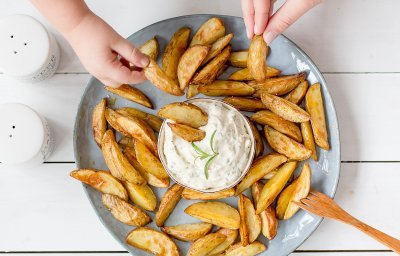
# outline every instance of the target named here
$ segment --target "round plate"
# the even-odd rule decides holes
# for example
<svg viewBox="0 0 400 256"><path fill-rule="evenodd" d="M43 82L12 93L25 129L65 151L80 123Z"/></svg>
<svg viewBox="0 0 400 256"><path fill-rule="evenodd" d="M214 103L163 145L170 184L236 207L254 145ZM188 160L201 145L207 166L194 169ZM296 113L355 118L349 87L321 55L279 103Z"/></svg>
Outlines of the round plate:
<svg viewBox="0 0 400 256"><path fill-rule="evenodd" d="M310 58L290 40L283 36L279 36L270 46L271 50L267 61L269 65L282 70L282 74L289 74L307 71L308 75L307 79L311 84L317 82L321 83L326 112L331 151L325 151L318 148L319 162L309 160L312 171L312 188L333 197L338 184L340 165L340 148L339 133L335 109L324 79L322 75ZM78 109L76 120L74 136L74 152L78 168L86 168L107 169L100 150L93 139L91 124L91 114L94 107L103 97L117 98L112 108L131 106L150 113L155 114L158 109L168 103L186 100L185 96L179 97L166 94L148 82L136 86L150 98L154 105L154 111L105 91L101 82L92 77L85 91ZM234 50L247 49L250 41L246 38L243 18L215 15L189 15L165 20L151 25L133 34L127 39L136 45L140 45L155 35L160 43L161 55L168 41L177 29L183 26L191 27L193 34L203 22L212 17L219 17L224 20L227 33L234 32L234 37L231 43ZM278 235L270 242L260 234L259 240L268 246L268 250L261 254L275 256L287 255L292 252L306 240L321 222L321 218L300 210L291 220L279 221ZM101 221L116 239L131 253L135 255L149 255L148 253L125 244L125 237L134 227L126 225L114 219L110 213L101 203L101 193L84 184L84 189ZM172 225L199 222L183 212L188 205L196 202L182 199L164 225ZM190 243L176 241L182 255L186 255ZM233 197L223 201L237 208L237 198ZM159 200L166 189L154 189ZM149 226L157 229L153 221ZM229 68L226 73L230 73L235 69ZM302 166L301 164L296 171L296 176ZM154 213L150 216L154 219ZM271 150L267 147L266 152Z"/></svg>

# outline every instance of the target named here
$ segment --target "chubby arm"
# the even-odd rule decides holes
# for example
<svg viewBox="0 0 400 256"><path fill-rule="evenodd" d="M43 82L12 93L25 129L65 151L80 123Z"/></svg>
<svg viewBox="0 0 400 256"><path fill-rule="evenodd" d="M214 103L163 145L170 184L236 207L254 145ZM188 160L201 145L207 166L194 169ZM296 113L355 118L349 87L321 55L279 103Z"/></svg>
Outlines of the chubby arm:
<svg viewBox="0 0 400 256"><path fill-rule="evenodd" d="M85 68L97 78L105 84L116 87L124 83L137 83L142 82L145 78L142 72L136 70L132 71L120 61L120 57L128 61L138 67L143 67L147 66L149 61L147 57L143 54L128 41L118 34L115 30L99 17L90 10L83 0L30 0L44 16L59 30L71 45L77 54Z"/></svg>

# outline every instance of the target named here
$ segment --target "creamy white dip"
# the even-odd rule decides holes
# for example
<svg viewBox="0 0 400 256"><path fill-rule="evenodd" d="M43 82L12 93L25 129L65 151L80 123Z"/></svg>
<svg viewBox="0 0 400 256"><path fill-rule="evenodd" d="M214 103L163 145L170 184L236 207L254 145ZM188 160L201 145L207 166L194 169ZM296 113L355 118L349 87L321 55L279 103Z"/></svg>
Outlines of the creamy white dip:
<svg viewBox="0 0 400 256"><path fill-rule="evenodd" d="M208 154L215 155L210 147L211 136L215 132L213 143L214 151L218 153L210 163L208 170L208 179L206 177L204 168L209 158L202 160L198 157L199 155L193 147L192 143L188 142L181 138L175 135L167 125L165 126L164 143L164 154L167 166L172 175L182 184L198 190L219 189L225 188L233 184L241 175L248 165L254 149L254 143L248 131L244 118L235 110L226 107L223 103L206 101L208 102L192 102L208 114L208 122L205 126L198 128L206 132L206 136L202 141L194 142L195 145Z"/></svg>

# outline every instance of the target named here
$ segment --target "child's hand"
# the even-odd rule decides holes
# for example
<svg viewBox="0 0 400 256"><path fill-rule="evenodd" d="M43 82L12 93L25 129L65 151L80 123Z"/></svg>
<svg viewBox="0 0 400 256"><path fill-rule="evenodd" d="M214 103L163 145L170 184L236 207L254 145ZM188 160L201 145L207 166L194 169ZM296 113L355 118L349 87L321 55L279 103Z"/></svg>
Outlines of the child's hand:
<svg viewBox="0 0 400 256"><path fill-rule="evenodd" d="M73 48L83 64L88 71L106 85L116 87L124 83L133 84L142 82L145 78L143 72L139 71L132 71L122 63L118 57L118 54L124 59L133 64L137 67L142 68L147 66L149 62L147 56L143 54L128 41L122 37L100 18L93 13L89 12L81 21L77 26L67 33L65 33L65 36Z"/></svg>
<svg viewBox="0 0 400 256"><path fill-rule="evenodd" d="M277 36L283 32L300 17L313 7L321 2L323 0L286 0L282 7L272 15L273 10L273 6L276 0L242 0L242 5L243 17L245 22L248 38L253 38L254 34L258 35L263 34L263 37L267 44L270 44Z"/></svg>

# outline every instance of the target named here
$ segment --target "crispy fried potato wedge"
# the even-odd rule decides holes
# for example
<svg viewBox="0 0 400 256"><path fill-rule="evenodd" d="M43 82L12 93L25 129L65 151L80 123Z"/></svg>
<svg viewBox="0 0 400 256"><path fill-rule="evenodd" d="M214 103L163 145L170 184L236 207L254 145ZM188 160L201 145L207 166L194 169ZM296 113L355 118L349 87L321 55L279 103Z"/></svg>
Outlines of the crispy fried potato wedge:
<svg viewBox="0 0 400 256"><path fill-rule="evenodd" d="M104 159L112 175L116 178L122 181L126 181L131 182L137 184L146 184L146 181L141 175L129 162L124 155L120 150L115 138L114 132L111 130L109 130L104 134L101 146L102 151Z"/></svg>
<svg viewBox="0 0 400 256"><path fill-rule="evenodd" d="M208 54L204 60L203 61L201 65L203 65L205 64L215 57L221 53L223 49L227 46L234 36L233 33L230 33L220 38L215 42L213 43L211 48Z"/></svg>
<svg viewBox="0 0 400 256"><path fill-rule="evenodd" d="M300 200L306 198L309 193L311 185L311 170L309 164L305 163L302 170L300 176L296 179L286 188L283 191L280 195L277 202L277 215L279 219L289 219L299 210L299 206L292 202L300 202Z"/></svg>
<svg viewBox="0 0 400 256"><path fill-rule="evenodd" d="M159 53L159 45L158 41L156 37L153 37L138 48L141 52L149 56L152 59L156 61Z"/></svg>
<svg viewBox="0 0 400 256"><path fill-rule="evenodd" d="M242 50L244 51L239 51L231 52L231 54L228 60L228 62L231 66L241 68L245 68L247 67L248 55L248 50Z"/></svg>
<svg viewBox="0 0 400 256"><path fill-rule="evenodd" d="M285 99L295 104L299 105L302 101L306 94L309 86L308 81L304 80L306 81L303 81L294 89L288 94L285 97Z"/></svg>
<svg viewBox="0 0 400 256"><path fill-rule="evenodd" d="M255 209L253 204L251 200L245 196L243 198L244 205L244 209L245 221L249 234L248 238L250 243L254 242L258 237L261 232L261 221L260 216L255 213Z"/></svg>
<svg viewBox="0 0 400 256"><path fill-rule="evenodd" d="M275 171L272 171L265 175L263 178L264 179L268 180L272 178L277 172L277 170L273 170Z"/></svg>
<svg viewBox="0 0 400 256"><path fill-rule="evenodd" d="M262 125L268 125L280 132L299 142L303 141L302 140L302 135L300 130L298 126L295 124L291 122L286 120L274 113L268 110L263 110L254 114L250 119Z"/></svg>
<svg viewBox="0 0 400 256"><path fill-rule="evenodd" d="M185 209L185 213L186 213L193 217L197 218L205 222L213 224L220 227L232 229L239 229L240 221L240 217L238 211L232 207L225 203L221 202L199 202L191 205Z"/></svg>
<svg viewBox="0 0 400 256"><path fill-rule="evenodd" d="M105 98L103 98L95 107L93 110L92 117L92 128L94 139L98 146L101 147L101 143L103 136L107 129L107 122L105 117L105 113L107 102Z"/></svg>
<svg viewBox="0 0 400 256"><path fill-rule="evenodd" d="M263 156L254 162L246 175L238 185L236 188L236 192L235 195L237 196L256 182L264 177L265 175L274 170L282 164L286 162L287 158L283 155L278 154L274 153L270 153L269 155Z"/></svg>
<svg viewBox="0 0 400 256"><path fill-rule="evenodd" d="M207 84L211 83L215 81L219 73L219 72L224 66L226 62L229 57L231 49L231 45L228 45L224 50L213 59L195 75L191 81L191 83L196 84Z"/></svg>
<svg viewBox="0 0 400 256"><path fill-rule="evenodd" d="M208 46L196 45L187 49L180 58L177 71L177 75L179 83L180 89L183 90L186 88L197 70L207 55L210 49Z"/></svg>
<svg viewBox="0 0 400 256"><path fill-rule="evenodd" d="M149 108L153 108L153 106L151 102L147 96L142 92L138 89L126 84L123 84L116 88L108 86L103 87L108 91L131 101L139 104Z"/></svg>
<svg viewBox="0 0 400 256"><path fill-rule="evenodd" d="M124 147L123 152L126 157L130 163L135 169L139 171L143 178L145 178L148 184L155 187L165 188L169 187L170 182L170 178L159 178L152 174L146 171L140 164L137 160L136 157L135 149L130 147Z"/></svg>
<svg viewBox="0 0 400 256"><path fill-rule="evenodd" d="M234 72L229 76L228 80L243 81L249 81L254 80L254 78L251 74L248 68L244 68ZM275 68L268 66L266 66L265 69L265 77L268 78L276 76L280 74L282 72L281 71Z"/></svg>
<svg viewBox="0 0 400 256"><path fill-rule="evenodd" d="M103 193L114 195L126 201L128 200L128 194L126 190L121 183L108 172L104 171L101 171L93 169L78 169L80 170L75 170L70 173L70 176L90 186Z"/></svg>
<svg viewBox="0 0 400 256"><path fill-rule="evenodd" d="M229 104L230 104L239 110L253 112L265 109L267 109L267 107L262 103L260 99L254 98L237 97L231 96L233 97L225 97L223 101Z"/></svg>
<svg viewBox="0 0 400 256"><path fill-rule="evenodd" d="M183 92L175 81L165 74L163 70L158 66L157 62L151 59L150 60L149 65L143 69L146 77L150 82L163 91L168 93L172 95L179 96L183 95Z"/></svg>
<svg viewBox="0 0 400 256"><path fill-rule="evenodd" d="M260 194L259 199L257 203L256 210L256 214L259 214L265 210L276 198L283 189L295 170L297 163L295 162L288 162L282 166L274 177L265 184Z"/></svg>
<svg viewBox="0 0 400 256"><path fill-rule="evenodd" d="M177 204L180 200L183 189L179 184L175 184L169 188L165 193L161 199L159 208L156 214L155 221L157 226L163 226L164 223L172 212Z"/></svg>
<svg viewBox="0 0 400 256"><path fill-rule="evenodd" d="M190 46L199 45L211 45L215 42L220 38L224 36L225 32L225 29L224 22L219 18L214 17L204 22L196 32L191 41Z"/></svg>
<svg viewBox="0 0 400 256"><path fill-rule="evenodd" d="M301 130L301 132L303 139L304 146L312 152L311 157L314 159L312 160L318 161L318 158L316 150L314 138L310 122L309 121L300 124Z"/></svg>
<svg viewBox="0 0 400 256"><path fill-rule="evenodd" d="M248 51L248 55L247 66L252 77L257 81L264 81L266 78L265 72L266 60L268 52L268 47L265 41L264 40L262 35L256 35L252 38L251 43Z"/></svg>
<svg viewBox="0 0 400 256"><path fill-rule="evenodd" d="M179 256L179 251L177 246L173 240L167 235L159 231L146 227L140 227L135 229L128 234L126 238L126 242L130 245L146 251L151 253L155 255L172 256Z"/></svg>
<svg viewBox="0 0 400 256"><path fill-rule="evenodd" d="M311 124L316 144L322 148L322 149L329 150L330 148L328 140L328 134L326 126L325 111L321 91L320 85L321 84L317 83L310 86L306 95L306 101L305 105L307 110L310 114L311 118Z"/></svg>
<svg viewBox="0 0 400 256"><path fill-rule="evenodd" d="M186 97L189 99L195 96L199 93L198 90L198 89L200 85L190 84L189 83L188 88L186 93Z"/></svg>
<svg viewBox="0 0 400 256"><path fill-rule="evenodd" d="M201 222L202 223L184 224L173 226L167 226L161 227L161 230L171 236L179 240L183 241L192 242L208 234L211 230L213 226L212 224Z"/></svg>
<svg viewBox="0 0 400 256"><path fill-rule="evenodd" d="M222 228L216 231L216 233L219 233L225 235L226 237L225 241L220 244L211 251L210 251L208 255L219 255L219 254L224 252L227 248L235 242L238 235L238 231L237 230Z"/></svg>
<svg viewBox="0 0 400 256"><path fill-rule="evenodd" d="M147 185L139 185L128 182L123 182L123 184L127 190L130 199L133 203L142 208L149 211L154 211L157 205L157 199L154 193L151 188Z"/></svg>
<svg viewBox="0 0 400 256"><path fill-rule="evenodd" d="M143 143L136 139L135 144L135 151L136 157L140 165L149 173L150 173L160 179L168 179L169 177L166 171L158 158L153 154L151 152Z"/></svg>
<svg viewBox="0 0 400 256"><path fill-rule="evenodd" d="M193 128L187 125L176 123L172 123L168 122L167 124L171 129L174 134L183 139L189 142L199 141L205 138L206 134L205 131L199 129Z"/></svg>
<svg viewBox="0 0 400 256"><path fill-rule="evenodd" d="M289 158L289 159L301 161L307 159L312 155L312 151L306 148L303 144L299 143L285 135L268 126L265 126L264 129L265 136L271 148Z"/></svg>
<svg viewBox="0 0 400 256"><path fill-rule="evenodd" d="M249 244L249 228L247 225L246 220L245 201L244 203L245 196L242 194L240 194L238 201L238 208L240 216L240 223L239 232L240 236L241 244L245 246Z"/></svg>
<svg viewBox="0 0 400 256"><path fill-rule="evenodd" d="M116 110L119 113L126 116L131 116L139 118L145 121L155 132L159 132L160 129L163 121L161 118L155 115L150 114L134 108L128 107L124 107Z"/></svg>
<svg viewBox="0 0 400 256"><path fill-rule="evenodd" d="M261 95L261 99L262 101L271 111L285 119L292 122L299 122L297 123L305 122L310 120L310 116L307 112L297 105L291 102L277 96L264 92Z"/></svg>
<svg viewBox="0 0 400 256"><path fill-rule="evenodd" d="M262 92L266 92L270 94L277 95L283 95L288 93L297 87L301 82L305 80L306 76L306 72L302 72L297 74L269 78L265 80L260 82L254 81L249 82L248 84L253 87L256 91L254 95L256 97L260 97Z"/></svg>
<svg viewBox="0 0 400 256"><path fill-rule="evenodd" d="M134 139L129 137L123 136L118 142L119 146L123 147L121 148L126 148L126 147L130 148L134 148Z"/></svg>
<svg viewBox="0 0 400 256"><path fill-rule="evenodd" d="M167 76L169 76L173 81L178 81L177 76L177 72L179 60L188 47L190 37L191 29L187 27L183 27L176 31L173 35L166 47L162 59L162 68Z"/></svg>
<svg viewBox="0 0 400 256"><path fill-rule="evenodd" d="M267 249L265 245L257 241L254 242L246 246L244 246L240 243L233 245L226 250L224 254L226 256L254 256L266 250Z"/></svg>
<svg viewBox="0 0 400 256"><path fill-rule="evenodd" d="M246 84L242 82L235 81L217 80L212 83L207 85L200 86L198 89L199 92L205 95L210 96L249 96L253 94L254 93L254 89Z"/></svg>
<svg viewBox="0 0 400 256"><path fill-rule="evenodd" d="M276 236L278 227L278 221L276 217L275 209L270 205L271 206L268 206L266 210L262 211L259 215L261 219L261 230L263 235L270 240L271 240ZM252 186L251 190L253 199L255 204L258 202L261 191L263 187L262 183L258 182L257 182L252 185Z"/></svg>
<svg viewBox="0 0 400 256"><path fill-rule="evenodd" d="M184 188L182 195L183 198L189 200L214 200L218 199L227 198L233 196L235 191L234 188L231 188L216 192L208 193L204 193L194 190L188 188Z"/></svg>
<svg viewBox="0 0 400 256"><path fill-rule="evenodd" d="M207 124L208 120L208 116L206 112L205 112L200 108L193 104L185 102L175 102L177 103L172 103L165 106L158 110L158 115L164 118L173 120L178 123L184 124L190 126L194 128L198 128Z"/></svg>
<svg viewBox="0 0 400 256"><path fill-rule="evenodd" d="M133 138L143 143L155 154L157 154L157 140L154 132L151 128L146 122L141 119L136 117L123 115L107 107L105 114L107 121L113 128L121 133L125 136Z"/></svg>
<svg viewBox="0 0 400 256"><path fill-rule="evenodd" d="M211 251L219 245L226 240L226 236L220 233L212 233L200 238L193 243L191 245L188 251L187 256L204 256L209 255L210 250Z"/></svg>
<svg viewBox="0 0 400 256"><path fill-rule="evenodd" d="M135 206L130 204L125 201L114 195L107 194L103 194L102 199L103 205L110 211L114 218L128 225L133 226L144 226L152 221L148 214L139 208Z"/></svg>
<svg viewBox="0 0 400 256"><path fill-rule="evenodd" d="M258 129L256 127L254 123L249 119L248 118L250 126L252 130L255 141L255 157L256 157L263 153L264 149L264 146L263 141Z"/></svg>

